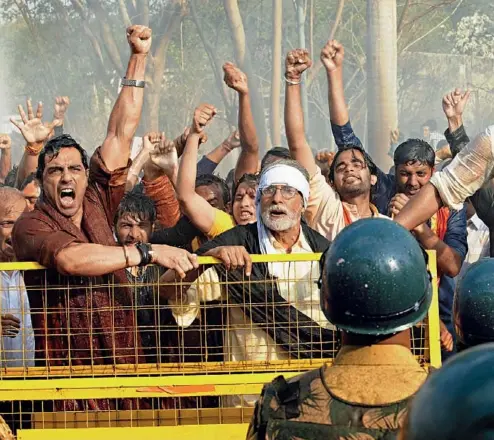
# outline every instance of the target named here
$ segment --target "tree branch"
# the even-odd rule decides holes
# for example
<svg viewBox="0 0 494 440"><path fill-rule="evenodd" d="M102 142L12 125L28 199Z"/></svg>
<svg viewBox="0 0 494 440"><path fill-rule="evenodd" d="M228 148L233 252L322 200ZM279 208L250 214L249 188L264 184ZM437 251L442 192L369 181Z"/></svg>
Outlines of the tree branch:
<svg viewBox="0 0 494 440"><path fill-rule="evenodd" d="M189 5L192 19L196 26L200 38L208 56L219 91L227 113L227 119L231 125L236 125L235 119L235 115L233 115L233 109L223 82L221 74L222 69L222 65L220 61L217 57L214 49L207 39L205 37L204 32L198 19L197 14L195 0L190 0Z"/></svg>
<svg viewBox="0 0 494 440"><path fill-rule="evenodd" d="M122 20L125 25L125 27L128 27L132 25L132 22L129 15L127 8L125 4L125 0L118 0L120 12L122 19Z"/></svg>
<svg viewBox="0 0 494 440"><path fill-rule="evenodd" d="M397 33L398 39L400 38L402 30L404 25L405 19L409 10L410 4L411 4L411 0L406 0L406 2L403 8L402 13L399 20L397 28Z"/></svg>
<svg viewBox="0 0 494 440"><path fill-rule="evenodd" d="M335 19L335 21L329 36L329 40L334 39L338 28L341 21L345 4L345 0L340 0L339 3ZM307 78L307 87L309 87L323 66L318 56L317 62L316 60L314 67L311 69Z"/></svg>
<svg viewBox="0 0 494 440"><path fill-rule="evenodd" d="M124 68L118 47L113 37L113 34L109 24L104 17L107 17L108 15L102 6L99 0L87 0L88 8L92 10L97 18L101 28L101 34L104 44L104 46L115 68L119 72L123 72Z"/></svg>
<svg viewBox="0 0 494 440"><path fill-rule="evenodd" d="M455 8L451 14L450 14L438 23L437 25L432 28L427 32L406 46L401 52L405 52L412 46L423 39L424 38L432 33L440 27L454 15L463 2L463 0L458 0L458 2Z"/></svg>

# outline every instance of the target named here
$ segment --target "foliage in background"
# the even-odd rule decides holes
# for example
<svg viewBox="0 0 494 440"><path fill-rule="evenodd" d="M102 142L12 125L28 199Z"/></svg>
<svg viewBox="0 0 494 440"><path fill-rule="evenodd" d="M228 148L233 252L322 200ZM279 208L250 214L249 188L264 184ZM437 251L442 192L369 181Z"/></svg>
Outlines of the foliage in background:
<svg viewBox="0 0 494 440"><path fill-rule="evenodd" d="M223 111L211 128L210 140L205 149L211 148L222 139L236 122L236 95L221 85L221 64L226 61L235 61L231 29L222 0L3 0L0 42L6 62L9 72L6 112L14 113L17 104L27 97L43 101L48 112L54 95L70 95L72 103L68 113L67 129L90 150L97 146L104 137L109 114L116 96L119 78L123 76L128 54L125 32L126 24L148 24L153 28L154 52L148 68L150 86L140 132L155 123L171 137L178 135L189 122L194 107L201 102L211 103ZM433 114L440 112L440 102L427 102L428 90L443 93L456 84L434 79L435 65L431 64L419 68L429 70L420 73L410 53L462 53L487 56L492 22L489 16L491 10L487 1L444 0L426 3L415 0L400 0L398 4L398 45L400 56L399 83L399 98L401 127L407 134L414 130L412 126L428 116L423 105L434 106ZM366 131L366 76L365 72L366 2L362 0L345 1L341 22L335 27L336 12L342 0L307 0L305 30L308 47L317 61L322 46L333 30L346 49L345 74L346 95L355 128L362 136ZM253 70L257 79L265 118L269 121L271 71L272 67L272 0L238 0ZM314 149L327 148L331 143L325 76L320 70L308 87L310 126L309 139ZM298 33L294 2L283 0L283 27L282 54L297 46ZM480 20L485 32L478 35L476 20ZM413 91L421 80L421 97ZM153 104L158 103L159 112L151 111Z"/></svg>

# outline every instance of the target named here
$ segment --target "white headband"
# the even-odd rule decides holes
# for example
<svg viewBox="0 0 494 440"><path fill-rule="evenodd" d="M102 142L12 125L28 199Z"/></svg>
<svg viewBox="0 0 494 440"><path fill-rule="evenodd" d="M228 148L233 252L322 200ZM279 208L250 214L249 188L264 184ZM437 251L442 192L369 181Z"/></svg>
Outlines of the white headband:
<svg viewBox="0 0 494 440"><path fill-rule="evenodd" d="M298 190L302 195L304 203L304 207L306 207L309 199L310 187L306 178L302 172L292 166L284 164L275 164L266 169L261 175L256 197L256 204L259 204L261 197L261 190L271 185L288 185ZM260 209L258 206L258 212Z"/></svg>

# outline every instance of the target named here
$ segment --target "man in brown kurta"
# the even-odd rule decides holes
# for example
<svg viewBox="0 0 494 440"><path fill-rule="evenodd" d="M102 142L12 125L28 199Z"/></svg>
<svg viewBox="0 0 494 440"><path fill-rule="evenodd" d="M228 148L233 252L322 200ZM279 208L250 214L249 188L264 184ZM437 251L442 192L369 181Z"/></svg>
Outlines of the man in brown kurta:
<svg viewBox="0 0 494 440"><path fill-rule="evenodd" d="M13 233L13 245L18 261L36 261L48 268L47 272L35 271L25 273L32 310L33 327L35 332L37 365L58 366L134 364L141 359L140 339L135 324L135 309L124 269L153 263L176 269L181 274L197 266L195 257L180 249L142 243L126 246L116 246L112 229L113 216L123 195L129 164L130 146L141 116L143 97L143 83L146 59L151 43L151 30L143 26L133 26L126 30L131 54L122 90L111 114L106 139L96 151L88 164L86 153L68 134L54 138L45 145L39 157L37 176L42 185L43 193L34 210L21 217L15 225ZM80 410L86 408L97 410L111 409L111 403L106 400L92 400L87 402L60 402L57 409ZM131 406L131 400L124 400L123 409Z"/></svg>

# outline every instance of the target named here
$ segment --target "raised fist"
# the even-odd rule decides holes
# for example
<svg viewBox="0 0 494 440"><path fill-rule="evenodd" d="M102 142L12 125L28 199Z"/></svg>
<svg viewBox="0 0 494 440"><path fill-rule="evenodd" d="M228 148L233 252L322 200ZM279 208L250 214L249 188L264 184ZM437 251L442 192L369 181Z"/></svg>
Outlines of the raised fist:
<svg viewBox="0 0 494 440"><path fill-rule="evenodd" d="M202 134L205 128L211 121L217 112L216 108L214 106L207 104L202 104L195 109L193 120L191 127L191 133Z"/></svg>
<svg viewBox="0 0 494 440"><path fill-rule="evenodd" d="M324 47L321 52L320 58L322 63L326 68L327 72L331 72L342 68L344 57L344 48L342 44L335 40L329 40Z"/></svg>
<svg viewBox="0 0 494 440"><path fill-rule="evenodd" d="M285 77L289 80L295 81L299 81L302 73L312 65L308 50L304 49L297 49L290 51L287 55L285 63Z"/></svg>
<svg viewBox="0 0 494 440"><path fill-rule="evenodd" d="M149 151L150 152L154 150L162 141L164 139L166 139L164 133L160 132L149 132L142 138L143 142L143 144L142 148Z"/></svg>
<svg viewBox="0 0 494 440"><path fill-rule="evenodd" d="M247 76L236 66L232 62L228 62L223 65L224 77L224 81L226 85L241 94L248 94L248 85Z"/></svg>
<svg viewBox="0 0 494 440"><path fill-rule="evenodd" d="M177 151L173 142L174 141L167 140L163 132L159 142L155 144L154 149L150 153L150 158L153 164L155 165L165 172L167 176L173 175L174 170L178 169L178 158Z"/></svg>
<svg viewBox="0 0 494 440"><path fill-rule="evenodd" d="M336 154L337 153L326 150L321 151L317 152L316 156L316 160L319 162L324 163L331 167L333 161Z"/></svg>
<svg viewBox="0 0 494 440"><path fill-rule="evenodd" d="M55 98L54 115L54 119L61 121L63 123L65 113L70 104L70 100L68 96L59 96Z"/></svg>
<svg viewBox="0 0 494 440"><path fill-rule="evenodd" d="M55 119L49 123L43 123L41 119L43 115L43 104L40 102L35 116L34 114L31 100L27 100L27 117L21 104L17 107L22 121L17 121L11 117L10 121L20 130L28 145L43 143L48 139L55 126L61 125L61 120Z"/></svg>
<svg viewBox="0 0 494 440"><path fill-rule="evenodd" d="M240 139L240 135L238 130L235 130L224 140L222 144L230 151L237 148L241 145Z"/></svg>
<svg viewBox="0 0 494 440"><path fill-rule="evenodd" d="M127 28L127 39L130 47L133 54L148 54L151 46L152 38L152 33L151 29L145 26L139 25L134 25Z"/></svg>
<svg viewBox="0 0 494 440"><path fill-rule="evenodd" d="M461 117L464 111L466 105L469 99L471 93L469 89L463 93L460 88L456 88L455 90L448 94L443 97L442 106L445 114L447 118Z"/></svg>
<svg viewBox="0 0 494 440"><path fill-rule="evenodd" d="M0 134L0 149L3 150L10 149L11 147L11 139L9 135L5 134Z"/></svg>

